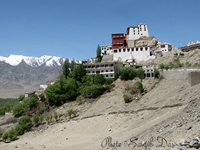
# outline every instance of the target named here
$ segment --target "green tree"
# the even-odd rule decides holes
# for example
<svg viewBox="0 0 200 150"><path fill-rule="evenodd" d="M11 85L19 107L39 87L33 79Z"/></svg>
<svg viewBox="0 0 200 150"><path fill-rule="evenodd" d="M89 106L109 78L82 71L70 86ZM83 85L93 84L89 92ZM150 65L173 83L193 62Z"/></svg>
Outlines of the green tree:
<svg viewBox="0 0 200 150"><path fill-rule="evenodd" d="M62 68L63 74L65 77L66 79L68 77L70 73L70 69L68 68L70 68L70 64L68 59L66 59L64 63Z"/></svg>
<svg viewBox="0 0 200 150"><path fill-rule="evenodd" d="M76 65L76 63L74 59L71 61L70 69L71 67L71 73Z"/></svg>
<svg viewBox="0 0 200 150"><path fill-rule="evenodd" d="M135 78L137 74L136 70L132 69L134 68L128 67L121 67L118 72L118 74L121 80L131 80Z"/></svg>
<svg viewBox="0 0 200 150"><path fill-rule="evenodd" d="M25 96L26 95L23 94L19 95L18 99L19 101L23 101L25 97Z"/></svg>
<svg viewBox="0 0 200 150"><path fill-rule="evenodd" d="M101 95L105 90L103 86L104 85L91 84L93 85L83 87L81 90L81 95L82 93L83 97L88 98L95 98Z"/></svg>
<svg viewBox="0 0 200 150"><path fill-rule="evenodd" d="M96 52L96 56L97 62L101 62L102 58L101 52L101 48L98 44Z"/></svg>
<svg viewBox="0 0 200 150"><path fill-rule="evenodd" d="M71 77L80 82L81 82L82 78L86 75L87 72L85 68L82 64L79 65L74 67L73 71L71 73Z"/></svg>
<svg viewBox="0 0 200 150"><path fill-rule="evenodd" d="M64 78L62 82L62 84L60 84L60 79L57 79L55 83L53 85L49 85L46 90L45 92L50 105L52 106L54 105L58 106L63 104L64 103L68 100L75 100L76 96L78 96L79 92L78 91L79 86L76 80L72 78L68 78L66 79Z"/></svg>

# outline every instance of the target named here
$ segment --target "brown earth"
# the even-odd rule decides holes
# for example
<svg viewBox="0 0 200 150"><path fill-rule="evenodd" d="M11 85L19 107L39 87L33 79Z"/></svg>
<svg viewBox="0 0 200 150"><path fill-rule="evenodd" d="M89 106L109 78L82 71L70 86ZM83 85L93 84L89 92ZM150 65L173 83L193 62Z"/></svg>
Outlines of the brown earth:
<svg viewBox="0 0 200 150"><path fill-rule="evenodd" d="M145 142L149 149L170 149L173 145L181 142L200 133L200 84L191 87L188 83L187 74L188 76L188 71L180 71L167 71L163 72L164 79L162 79L159 83L157 79L146 79L142 81L148 91L141 99L132 101L131 103L125 104L123 98L123 93L127 83L132 84L133 81L124 82L119 79L115 81L115 86L112 91L103 95L93 103L87 102L79 105L77 102L71 103L67 103L58 109L57 112L65 112L70 108L75 109L79 111L79 116L69 121L65 121L52 125L44 125L42 130L36 130L29 132L24 135L19 137L19 139L10 143L6 143L0 142L0 149L14 150L15 149L31 149L40 150L44 149L53 150L85 150L94 150L122 149L126 150L139 149L145 149ZM156 147L162 144L163 147ZM112 142L108 137L112 137ZM134 141L137 136L138 140Z"/></svg>
<svg viewBox="0 0 200 150"><path fill-rule="evenodd" d="M122 149L126 150L141 149L156 149L167 150L179 143L184 141L189 138L195 138L199 140L200 136L200 84L191 87L188 82L188 72L192 70L182 70L178 69L173 71L163 71L162 73L164 77L159 83L159 79L147 79L143 80L143 84L146 88L148 92L144 94L141 98L137 97L130 103L125 103L123 97L124 92L128 84L131 85L136 81L128 81L124 82L119 79L115 81L115 87L109 92L96 99L84 102L81 105L76 102L67 103L56 110L58 113L62 113L72 108L78 110L79 116L69 121L65 120L59 123L51 125L44 125L36 128L32 131L20 136L18 140L8 143L0 142L0 149L4 149L11 150L18 149L22 150L27 149L43 150L41 149L56 150L77 150L81 149L90 150L94 150ZM194 50L179 57L180 63L200 64L200 54L199 50ZM174 61L177 57L173 54L181 52L176 49L171 52L164 54L162 57L158 56L157 59L149 61L148 63L158 65L162 63L167 64ZM8 115L0 118L0 124L13 117ZM134 141L137 137L139 140ZM5 128L5 125L0 126ZM16 122L16 120L12 120L11 121ZM164 147L158 147L159 145ZM6 127L11 127L12 125Z"/></svg>

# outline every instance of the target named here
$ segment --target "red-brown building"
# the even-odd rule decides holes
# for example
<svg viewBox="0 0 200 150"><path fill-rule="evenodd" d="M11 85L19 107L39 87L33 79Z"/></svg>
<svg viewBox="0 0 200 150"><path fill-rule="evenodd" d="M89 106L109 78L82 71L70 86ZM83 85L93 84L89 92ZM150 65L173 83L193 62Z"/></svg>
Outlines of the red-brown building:
<svg viewBox="0 0 200 150"><path fill-rule="evenodd" d="M122 33L116 33L118 34L114 34L110 35L112 36L112 49L117 48L125 47L126 45L125 35Z"/></svg>

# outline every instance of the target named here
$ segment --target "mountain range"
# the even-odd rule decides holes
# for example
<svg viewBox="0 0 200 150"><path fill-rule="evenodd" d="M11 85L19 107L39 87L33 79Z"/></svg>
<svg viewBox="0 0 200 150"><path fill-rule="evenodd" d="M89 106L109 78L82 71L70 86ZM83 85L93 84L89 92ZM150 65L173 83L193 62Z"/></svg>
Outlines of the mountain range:
<svg viewBox="0 0 200 150"><path fill-rule="evenodd" d="M0 56L0 98L9 98L18 97L20 93L21 94L25 93L26 92L31 92L38 89L40 84L46 84L47 82L51 82L55 81L56 77L62 72L62 65L63 65L66 58L59 57L55 56L49 56L45 55L40 57L32 57L20 55L11 55L7 57L4 57ZM80 61L75 61L76 63L80 63ZM71 62L71 59L69 59L69 62Z"/></svg>

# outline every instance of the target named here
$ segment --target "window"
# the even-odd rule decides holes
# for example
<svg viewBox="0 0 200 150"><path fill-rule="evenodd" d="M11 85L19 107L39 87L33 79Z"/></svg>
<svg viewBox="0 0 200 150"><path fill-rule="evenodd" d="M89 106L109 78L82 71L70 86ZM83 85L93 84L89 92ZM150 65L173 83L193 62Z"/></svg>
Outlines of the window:
<svg viewBox="0 0 200 150"><path fill-rule="evenodd" d="M148 47L145 47L146 52L148 49Z"/></svg>
<svg viewBox="0 0 200 150"><path fill-rule="evenodd" d="M136 48L136 51L138 51L138 48Z"/></svg>
<svg viewBox="0 0 200 150"><path fill-rule="evenodd" d="M108 70L105 71L108 72Z"/></svg>
<svg viewBox="0 0 200 150"><path fill-rule="evenodd" d="M102 69L101 72L104 72Z"/></svg>
<svg viewBox="0 0 200 150"><path fill-rule="evenodd" d="M123 53L124 52L127 50L123 49Z"/></svg>
<svg viewBox="0 0 200 150"><path fill-rule="evenodd" d="M130 50L128 47L127 51L129 52Z"/></svg>
<svg viewBox="0 0 200 150"><path fill-rule="evenodd" d="M161 45L161 48L165 48L165 45Z"/></svg>
<svg viewBox="0 0 200 150"><path fill-rule="evenodd" d="M113 72L113 70L110 70L110 72Z"/></svg>
<svg viewBox="0 0 200 150"><path fill-rule="evenodd" d="M117 50L114 50L114 53L117 53Z"/></svg>
<svg viewBox="0 0 200 150"><path fill-rule="evenodd" d="M144 48L140 48L140 51L144 50L142 49Z"/></svg>
<svg viewBox="0 0 200 150"><path fill-rule="evenodd" d="M133 51L134 51L134 48L130 49Z"/></svg>
<svg viewBox="0 0 200 150"><path fill-rule="evenodd" d="M121 52L121 49L119 49L119 52Z"/></svg>
<svg viewBox="0 0 200 150"><path fill-rule="evenodd" d="M113 77L113 75L109 75L112 77Z"/></svg>
<svg viewBox="0 0 200 150"><path fill-rule="evenodd" d="M105 76L108 77L108 75Z"/></svg>

